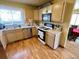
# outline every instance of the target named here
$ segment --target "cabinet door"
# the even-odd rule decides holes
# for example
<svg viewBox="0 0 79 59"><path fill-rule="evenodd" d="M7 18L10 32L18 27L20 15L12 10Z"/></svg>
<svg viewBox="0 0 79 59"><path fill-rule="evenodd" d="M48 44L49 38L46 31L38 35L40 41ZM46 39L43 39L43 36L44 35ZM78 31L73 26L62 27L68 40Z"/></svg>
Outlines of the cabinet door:
<svg viewBox="0 0 79 59"><path fill-rule="evenodd" d="M52 7L52 21L58 22L62 22L63 20L62 21L62 16L64 8L64 2L57 2L53 4Z"/></svg>
<svg viewBox="0 0 79 59"><path fill-rule="evenodd" d="M48 5L50 6L47 6L43 8L42 9L42 14L51 13L52 11L52 5Z"/></svg>
<svg viewBox="0 0 79 59"><path fill-rule="evenodd" d="M24 38L28 38L27 33L28 32L27 29L23 29L23 34Z"/></svg>
<svg viewBox="0 0 79 59"><path fill-rule="evenodd" d="M27 29L23 29L23 32L24 38L28 38L31 37L31 28L25 28Z"/></svg>
<svg viewBox="0 0 79 59"><path fill-rule="evenodd" d="M52 5L51 5L47 7L48 13L52 13Z"/></svg>
<svg viewBox="0 0 79 59"><path fill-rule="evenodd" d="M15 31L16 36L15 34L16 37L16 42L18 40L22 40L23 38L23 29L18 29L16 30Z"/></svg>
<svg viewBox="0 0 79 59"><path fill-rule="evenodd" d="M50 33L46 33L46 40L45 40L48 45L52 48L54 48L54 47L55 35Z"/></svg>
<svg viewBox="0 0 79 59"><path fill-rule="evenodd" d="M5 33L8 43L10 43L16 41L17 38L16 37L15 31L14 30L13 30L6 31L6 35Z"/></svg>
<svg viewBox="0 0 79 59"><path fill-rule="evenodd" d="M34 26L32 29L32 36L36 36L38 31Z"/></svg>
<svg viewBox="0 0 79 59"><path fill-rule="evenodd" d="M47 7L43 7L45 8L42 8L42 14L46 14L47 10L48 12Z"/></svg>
<svg viewBox="0 0 79 59"><path fill-rule="evenodd" d="M39 10L37 9L35 10L34 11L34 20L39 20Z"/></svg>
<svg viewBox="0 0 79 59"><path fill-rule="evenodd" d="M39 20L42 20L42 16L43 12L42 14L43 10L42 8L40 9L39 10Z"/></svg>
<svg viewBox="0 0 79 59"><path fill-rule="evenodd" d="M27 34L28 38L32 36L31 32L31 28L28 28L27 30Z"/></svg>
<svg viewBox="0 0 79 59"><path fill-rule="evenodd" d="M51 5L44 7L40 9L39 10L39 20L42 20L42 14L51 13L52 13L52 5Z"/></svg>

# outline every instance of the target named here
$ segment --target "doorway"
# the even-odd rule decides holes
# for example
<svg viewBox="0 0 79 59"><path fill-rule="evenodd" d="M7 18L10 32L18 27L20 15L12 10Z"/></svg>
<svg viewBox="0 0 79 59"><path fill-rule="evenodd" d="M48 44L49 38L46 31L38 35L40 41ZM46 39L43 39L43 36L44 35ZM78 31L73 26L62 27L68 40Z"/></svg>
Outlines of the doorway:
<svg viewBox="0 0 79 59"><path fill-rule="evenodd" d="M69 27L68 38L68 42L70 42L72 44L78 45L79 47L79 0L76 0L76 1L73 11L70 23Z"/></svg>

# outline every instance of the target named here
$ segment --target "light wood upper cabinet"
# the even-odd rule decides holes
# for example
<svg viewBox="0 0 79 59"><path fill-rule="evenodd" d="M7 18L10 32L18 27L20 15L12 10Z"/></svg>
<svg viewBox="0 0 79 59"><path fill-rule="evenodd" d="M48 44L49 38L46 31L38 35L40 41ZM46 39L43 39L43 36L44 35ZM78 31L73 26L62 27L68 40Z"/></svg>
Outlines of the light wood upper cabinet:
<svg viewBox="0 0 79 59"><path fill-rule="evenodd" d="M42 15L43 9L41 9L43 8L39 9L39 20L42 20Z"/></svg>
<svg viewBox="0 0 79 59"><path fill-rule="evenodd" d="M51 5L47 7L48 11L48 13L52 13L52 5Z"/></svg>
<svg viewBox="0 0 79 59"><path fill-rule="evenodd" d="M40 10L36 9L34 11L34 20L39 20L39 11Z"/></svg>
<svg viewBox="0 0 79 59"><path fill-rule="evenodd" d="M55 2L52 6L52 21L57 22L63 22L62 17L62 16L64 9L64 2Z"/></svg>
<svg viewBox="0 0 79 59"><path fill-rule="evenodd" d="M45 8L42 8L42 14L46 14L47 10L47 7L43 7Z"/></svg>
<svg viewBox="0 0 79 59"><path fill-rule="evenodd" d="M52 13L52 5L51 5L44 7L40 9L39 10L39 20L42 20L42 14L51 13Z"/></svg>
<svg viewBox="0 0 79 59"><path fill-rule="evenodd" d="M42 9L42 14L51 13L52 13L52 5L48 5L50 6L47 6L43 8Z"/></svg>

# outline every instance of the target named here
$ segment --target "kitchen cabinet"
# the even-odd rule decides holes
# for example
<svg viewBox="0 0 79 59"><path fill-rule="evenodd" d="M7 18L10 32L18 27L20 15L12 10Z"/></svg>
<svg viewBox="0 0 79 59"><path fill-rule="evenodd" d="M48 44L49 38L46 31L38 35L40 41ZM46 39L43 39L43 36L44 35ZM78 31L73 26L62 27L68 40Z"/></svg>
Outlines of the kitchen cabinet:
<svg viewBox="0 0 79 59"><path fill-rule="evenodd" d="M47 7L48 13L52 13L52 5L50 5Z"/></svg>
<svg viewBox="0 0 79 59"><path fill-rule="evenodd" d="M37 36L38 31L36 27L32 27L32 36Z"/></svg>
<svg viewBox="0 0 79 59"><path fill-rule="evenodd" d="M29 28L27 29L28 33L27 31L27 36L28 38L32 37L31 28Z"/></svg>
<svg viewBox="0 0 79 59"><path fill-rule="evenodd" d="M42 13L44 14L53 12L52 11L52 5L48 5L50 6L47 6L43 8L43 12Z"/></svg>
<svg viewBox="0 0 79 59"><path fill-rule="evenodd" d="M55 35L53 34L51 35L50 33L46 33L46 42L50 47L54 47L54 45Z"/></svg>
<svg viewBox="0 0 79 59"><path fill-rule="evenodd" d="M50 30L46 32L46 37L45 38L46 44L50 46L51 48L55 49L59 46L60 40L60 36L61 32L59 31L54 30Z"/></svg>
<svg viewBox="0 0 79 59"><path fill-rule="evenodd" d="M39 10L39 19L42 20L42 14L51 13L52 13L52 5L51 5L44 7L40 9Z"/></svg>
<svg viewBox="0 0 79 59"><path fill-rule="evenodd" d="M68 36L68 28L69 28L69 24L70 24L71 17L73 9L75 3L75 0L53 0L57 2L53 2L53 4L59 4L60 5L60 8L59 8L57 13L53 13L56 14L56 16L54 15L52 16L52 20L54 20L54 21L60 19L60 21L55 21L61 23L62 26L62 33L61 33L61 38L60 38L60 46L62 46L62 47L66 47L67 37ZM52 11L52 14L54 11ZM60 15L61 15L61 16ZM60 16L60 17L59 17Z"/></svg>
<svg viewBox="0 0 79 59"><path fill-rule="evenodd" d="M48 10L47 11L47 7L43 7L45 8L42 8L42 14L46 14Z"/></svg>
<svg viewBox="0 0 79 59"><path fill-rule="evenodd" d="M6 39L8 42L9 43L13 42L17 40L16 35L16 34L15 30L6 30L5 33Z"/></svg>
<svg viewBox="0 0 79 59"><path fill-rule="evenodd" d="M41 9L43 8L39 9L39 20L42 20L42 15L43 9Z"/></svg>
<svg viewBox="0 0 79 59"><path fill-rule="evenodd" d="M22 28L24 29L21 28L19 29L7 30L5 31L5 35L8 42L9 43L14 42L20 40L24 40L22 39L31 37L31 28Z"/></svg>
<svg viewBox="0 0 79 59"><path fill-rule="evenodd" d="M30 38L32 36L31 33L31 28L24 28L23 31L24 38Z"/></svg>
<svg viewBox="0 0 79 59"><path fill-rule="evenodd" d="M43 8L42 9L42 14L51 13L52 11L52 7L51 9L52 5L48 5L50 6L47 6Z"/></svg>
<svg viewBox="0 0 79 59"><path fill-rule="evenodd" d="M15 31L15 35L14 35L16 38L16 42L18 40L22 40L23 38L23 29L16 29Z"/></svg>
<svg viewBox="0 0 79 59"><path fill-rule="evenodd" d="M39 20L39 11L40 10L36 9L34 11L34 20Z"/></svg>
<svg viewBox="0 0 79 59"><path fill-rule="evenodd" d="M63 20L62 19L64 10L65 4L63 1L59 1L52 4L52 20L50 21L59 22L63 22Z"/></svg>

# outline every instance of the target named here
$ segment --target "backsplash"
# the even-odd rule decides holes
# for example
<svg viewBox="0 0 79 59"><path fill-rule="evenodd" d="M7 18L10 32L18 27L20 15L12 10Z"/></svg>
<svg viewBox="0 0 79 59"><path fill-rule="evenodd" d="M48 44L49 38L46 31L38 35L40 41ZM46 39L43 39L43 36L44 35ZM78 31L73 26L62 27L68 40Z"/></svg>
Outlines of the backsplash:
<svg viewBox="0 0 79 59"><path fill-rule="evenodd" d="M53 29L62 31L60 30L62 30L62 26L61 25L56 23L53 23L49 22L51 23L47 22L49 23L44 23L44 26L47 26L52 28Z"/></svg>

